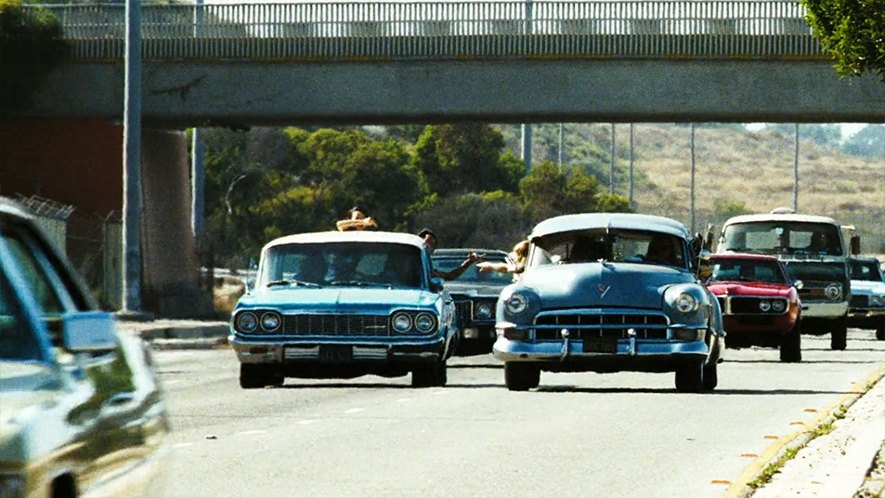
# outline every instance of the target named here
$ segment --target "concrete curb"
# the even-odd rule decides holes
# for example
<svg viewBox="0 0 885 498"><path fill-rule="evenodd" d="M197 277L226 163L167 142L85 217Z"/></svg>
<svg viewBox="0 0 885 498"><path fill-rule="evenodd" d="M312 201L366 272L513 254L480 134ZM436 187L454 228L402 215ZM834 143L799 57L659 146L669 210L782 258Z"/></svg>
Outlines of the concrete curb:
<svg viewBox="0 0 885 498"><path fill-rule="evenodd" d="M780 438L769 446L758 458L748 465L738 478L728 489L722 498L750 498L758 491L765 488L765 484L757 488L750 487L750 483L760 477L768 466L776 463L788 450L796 448L800 451L813 440L819 438L827 438L828 435L816 436L815 431L822 426L835 423L842 418L837 413L846 411L880 382L885 375L885 369L879 368L862 381L856 383L851 387L851 392L825 409L802 429L786 436ZM870 465L875 463L876 455L872 455ZM856 490L851 490L852 495Z"/></svg>
<svg viewBox="0 0 885 498"><path fill-rule="evenodd" d="M228 322L220 321L176 320L153 320L151 321L119 321L118 326L121 331L127 332L138 336L153 348L165 350L182 349L210 349L227 346L230 330Z"/></svg>

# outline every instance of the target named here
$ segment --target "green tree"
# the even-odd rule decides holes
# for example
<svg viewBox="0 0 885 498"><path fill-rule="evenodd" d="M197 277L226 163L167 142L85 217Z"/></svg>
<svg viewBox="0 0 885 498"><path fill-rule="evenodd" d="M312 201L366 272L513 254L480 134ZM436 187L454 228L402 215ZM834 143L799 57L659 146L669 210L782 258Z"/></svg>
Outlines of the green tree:
<svg viewBox="0 0 885 498"><path fill-rule="evenodd" d="M363 203L383 229L390 230L407 225L407 214L412 206L427 194L421 174L411 163L411 158L403 142L390 138L374 140L358 128L341 131L322 129L311 134L298 146L300 153L307 159L307 167L301 178L301 183L324 192L323 197L328 203L323 223L331 228L334 221L344 216L347 210L356 203Z"/></svg>
<svg viewBox="0 0 885 498"><path fill-rule="evenodd" d="M858 76L867 71L877 74L885 83L885 10L881 0L800 0L807 9L806 19L813 29L814 35L820 39L822 46L834 56L837 62L835 68L839 74Z"/></svg>
<svg viewBox="0 0 885 498"><path fill-rule="evenodd" d="M832 148L839 148L841 141L841 129L839 125L833 124L801 124L799 127L799 134L800 140L805 140L810 141L822 146ZM778 123L776 124L769 124L765 127L788 137L795 137L795 124L789 123Z"/></svg>
<svg viewBox="0 0 885 498"><path fill-rule="evenodd" d="M847 153L872 159L885 159L885 125L877 124L869 124L846 140L843 146L843 150Z"/></svg>
<svg viewBox="0 0 885 498"><path fill-rule="evenodd" d="M438 235L440 247L465 247L509 249L518 241L527 236L530 226L521 211L519 200L514 194L498 190L493 192L456 195L441 199L435 198L431 205L427 206L415 216L415 230L425 227L431 228Z"/></svg>
<svg viewBox="0 0 885 498"><path fill-rule="evenodd" d="M523 172L520 163L514 160L512 154L502 156L504 140L500 132L488 125L477 123L433 125L427 127L418 139L415 149L415 164L425 177L430 191L438 193L442 197L469 192L479 192L499 190L516 192L519 179Z"/></svg>
<svg viewBox="0 0 885 498"><path fill-rule="evenodd" d="M630 211L629 200L620 196L600 192L600 185L597 178L587 175L580 167L561 172L552 162L545 161L535 167L520 183L520 190L523 202L525 216L534 224L549 217L568 213Z"/></svg>
<svg viewBox="0 0 885 498"><path fill-rule="evenodd" d="M48 10L40 8L23 9L20 0L0 0L0 76L0 116L25 109L31 104L35 93L48 73L69 55L70 47L62 38L62 30L58 19Z"/></svg>

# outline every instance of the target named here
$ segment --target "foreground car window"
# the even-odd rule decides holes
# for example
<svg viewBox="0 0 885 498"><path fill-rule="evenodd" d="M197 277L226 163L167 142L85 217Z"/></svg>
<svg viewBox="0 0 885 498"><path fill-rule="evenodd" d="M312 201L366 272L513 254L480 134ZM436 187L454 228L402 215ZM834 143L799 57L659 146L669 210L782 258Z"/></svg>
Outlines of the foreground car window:
<svg viewBox="0 0 885 498"><path fill-rule="evenodd" d="M601 230L589 230L559 233L537 240L535 244L540 250L533 252L531 265L583 263L604 260L612 262L629 262L667 265L685 267L685 259L682 240L677 237L661 233L632 230L605 231Z"/></svg>
<svg viewBox="0 0 885 498"><path fill-rule="evenodd" d="M0 274L0 360L28 361L41 359L40 349L36 338L30 326L22 315L19 305L13 298L14 294L5 274Z"/></svg>
<svg viewBox="0 0 885 498"><path fill-rule="evenodd" d="M713 265L710 281L752 281L783 284L787 283L783 274L776 264L742 260L736 260L732 261L716 261Z"/></svg>
<svg viewBox="0 0 885 498"><path fill-rule="evenodd" d="M418 248L399 244L379 243L313 243L279 245L268 249L260 277L259 286L311 285L318 286L352 285L411 287L421 287L421 253Z"/></svg>

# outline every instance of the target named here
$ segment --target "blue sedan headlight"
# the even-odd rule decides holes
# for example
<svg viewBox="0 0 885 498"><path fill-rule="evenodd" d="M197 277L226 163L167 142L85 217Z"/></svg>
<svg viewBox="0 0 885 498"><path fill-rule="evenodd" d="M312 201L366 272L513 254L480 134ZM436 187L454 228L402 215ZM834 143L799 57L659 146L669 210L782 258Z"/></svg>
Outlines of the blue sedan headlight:
<svg viewBox="0 0 885 498"><path fill-rule="evenodd" d="M257 316L251 312L243 312L236 317L235 324L236 330L243 332L254 332L258 327L259 321Z"/></svg>
<svg viewBox="0 0 885 498"><path fill-rule="evenodd" d="M269 332L276 331L280 327L281 323L281 318L279 314L275 312L265 312L261 317L261 327L264 331Z"/></svg>
<svg viewBox="0 0 885 498"><path fill-rule="evenodd" d="M676 299L674 303L674 307L679 311L683 313L692 313L698 309L698 303L694 296L688 293L681 293Z"/></svg>
<svg viewBox="0 0 885 498"><path fill-rule="evenodd" d="M519 292L515 292L504 300L505 309L510 313L516 315L520 314L526 310L528 306L528 297Z"/></svg>
<svg viewBox="0 0 885 498"><path fill-rule="evenodd" d="M394 330L399 333L408 333L412 326L412 319L410 315L403 312L399 312L394 315L392 319L392 325Z"/></svg>
<svg viewBox="0 0 885 498"><path fill-rule="evenodd" d="M415 326L419 333L428 333L433 331L436 324L436 320L434 316L430 313L422 312L416 316L415 321Z"/></svg>

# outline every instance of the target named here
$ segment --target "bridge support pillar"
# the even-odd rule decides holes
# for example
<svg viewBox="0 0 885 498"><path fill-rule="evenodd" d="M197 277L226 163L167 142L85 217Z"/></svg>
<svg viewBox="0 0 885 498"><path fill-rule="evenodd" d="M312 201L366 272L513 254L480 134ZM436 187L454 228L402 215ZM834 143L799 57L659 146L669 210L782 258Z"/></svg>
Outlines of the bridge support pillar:
<svg viewBox="0 0 885 498"><path fill-rule="evenodd" d="M144 129L142 138L143 213L142 217L143 271L142 296L144 308L160 317L179 318L194 318L211 316L213 311L211 296L201 290L199 268L195 241L191 227L191 206L188 151L186 133L182 131L156 130Z"/></svg>

